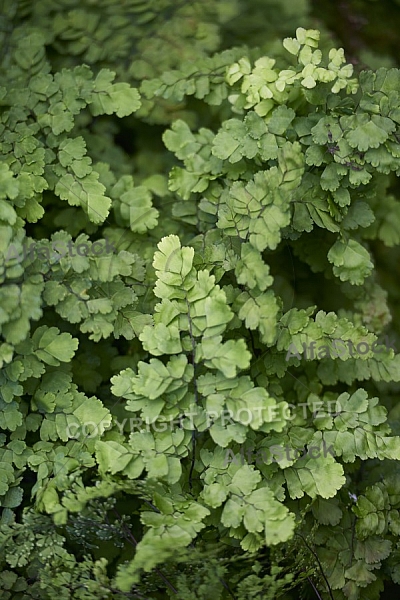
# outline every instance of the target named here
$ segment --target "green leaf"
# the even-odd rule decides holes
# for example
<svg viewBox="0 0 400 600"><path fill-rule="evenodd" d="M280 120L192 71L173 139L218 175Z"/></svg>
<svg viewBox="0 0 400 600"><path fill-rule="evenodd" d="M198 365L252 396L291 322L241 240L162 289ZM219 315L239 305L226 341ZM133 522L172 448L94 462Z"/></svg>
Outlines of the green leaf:
<svg viewBox="0 0 400 600"><path fill-rule="evenodd" d="M312 499L319 495L323 498L330 498L334 497L339 489L345 484L346 480L343 473L343 467L338 463L329 455L316 458L306 456L298 460L295 465L284 470L284 474L291 498L302 498L306 492Z"/></svg>
<svg viewBox="0 0 400 600"><path fill-rule="evenodd" d="M204 338L198 348L199 355L198 360L204 357L204 363L206 367L213 368L221 371L227 378L231 378L236 377L237 369L247 369L250 363L251 355L247 349L244 340L229 340L221 345L221 335L214 338Z"/></svg>
<svg viewBox="0 0 400 600"><path fill-rule="evenodd" d="M202 493L202 497L205 503L213 508L219 507L225 500L229 491L220 483L214 483L205 487Z"/></svg>
<svg viewBox="0 0 400 600"><path fill-rule="evenodd" d="M69 362L75 353L78 347L78 340L73 338L69 333L60 333L59 329L55 327L50 328L43 326L37 329L33 335L32 340L36 348L35 353L38 358L47 364L55 366L59 366L60 362Z"/></svg>
<svg viewBox="0 0 400 600"><path fill-rule="evenodd" d="M339 277L341 281L349 281L354 285L362 285L365 278L371 274L373 268L373 264L370 259L370 254L360 243L353 239L350 239L346 242L342 240L338 239L329 251L328 256L329 262L333 263L333 271L335 276Z"/></svg>
<svg viewBox="0 0 400 600"><path fill-rule="evenodd" d="M178 354L182 351L182 347L179 335L179 331L178 327L171 325L168 328L164 323L159 323L154 326L145 326L139 337L143 344L144 349L157 356L164 354Z"/></svg>
<svg viewBox="0 0 400 600"><path fill-rule="evenodd" d="M271 117L268 121L268 128L269 132L278 135L282 135L286 132L296 115L294 110L283 105L275 109L272 113Z"/></svg>
<svg viewBox="0 0 400 600"><path fill-rule="evenodd" d="M132 454L129 453L125 447L118 443L113 441L104 442L102 441L96 441L96 459L102 472L110 471L113 474L122 470L125 468L132 458Z"/></svg>
<svg viewBox="0 0 400 600"><path fill-rule="evenodd" d="M147 230L152 229L157 225L158 221L159 211L152 206L152 198L150 193L146 187L142 186L138 186L123 193L120 198L122 204L120 209L122 217L128 220L131 230L140 233L145 233Z"/></svg>
<svg viewBox="0 0 400 600"><path fill-rule="evenodd" d="M257 286L262 292L273 283L273 279L269 274L269 266L265 264L261 257L261 253L254 248L251 244L246 243L241 245L241 259L236 266L235 273L239 284L246 285L251 289Z"/></svg>
<svg viewBox="0 0 400 600"><path fill-rule="evenodd" d="M396 130L396 124L388 118L374 115L370 116L366 114L362 114L351 117L342 117L341 121L345 127L355 127L347 135L347 139L351 147L358 148L359 151L364 152L371 148L377 148L387 140L390 133Z"/></svg>
<svg viewBox="0 0 400 600"><path fill-rule="evenodd" d="M17 196L19 191L18 179L14 177L14 173L10 169L8 165L4 163L0 163L0 198L4 198L8 197L14 200ZM13 214L14 210L13 212L10 206L7 212L8 212L9 216ZM0 213L2 220L7 220ZM9 223L14 225L15 219ZM8 209L4 208L3 207L3 211ZM9 205L4 204L5 207Z"/></svg>
<svg viewBox="0 0 400 600"><path fill-rule="evenodd" d="M169 286L181 286L185 279L192 269L192 264L194 253L194 249L186 247L182 248L178 236L174 235L162 238L158 245L159 250L154 254L153 266L156 270L157 277L163 282ZM156 286L155 294L161 298L161 291L158 292Z"/></svg>
<svg viewBox="0 0 400 600"><path fill-rule="evenodd" d="M115 72L105 69L101 69L94 81L92 94L89 102L90 110L94 116L116 113L117 117L124 117L129 115L136 111L140 108L141 104L139 92L126 83L112 83L115 77Z"/></svg>
<svg viewBox="0 0 400 600"><path fill-rule="evenodd" d="M98 182L98 174L93 171L81 179L75 177L71 174L67 174L62 176L56 185L55 192L62 200L67 200L71 206L81 206L91 221L96 224L101 223L105 220L108 215L111 204L111 199L104 195L105 188L102 184Z"/></svg>
<svg viewBox="0 0 400 600"><path fill-rule="evenodd" d="M267 344L272 344L275 339L277 328L277 316L279 312L279 305L272 291L271 290L263 294L259 294L254 297L245 292L239 296L237 300L241 307L238 314L239 318L245 321L246 328L253 330L257 328L260 332L262 341Z"/></svg>

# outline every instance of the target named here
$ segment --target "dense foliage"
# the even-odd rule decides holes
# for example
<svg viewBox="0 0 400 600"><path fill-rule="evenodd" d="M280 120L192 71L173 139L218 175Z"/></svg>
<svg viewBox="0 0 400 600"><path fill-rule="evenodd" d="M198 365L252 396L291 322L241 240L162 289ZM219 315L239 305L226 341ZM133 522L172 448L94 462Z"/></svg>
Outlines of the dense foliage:
<svg viewBox="0 0 400 600"><path fill-rule="evenodd" d="M361 52L355 68L324 23L315 21L307 1L173 0L5 0L1 1L0 161L0 596L5 600L162 598L220 600L317 598L340 600L376 600L400 583L400 385L398 251L400 240L400 72L387 47L383 56L366 49L367 41L349 48Z"/></svg>

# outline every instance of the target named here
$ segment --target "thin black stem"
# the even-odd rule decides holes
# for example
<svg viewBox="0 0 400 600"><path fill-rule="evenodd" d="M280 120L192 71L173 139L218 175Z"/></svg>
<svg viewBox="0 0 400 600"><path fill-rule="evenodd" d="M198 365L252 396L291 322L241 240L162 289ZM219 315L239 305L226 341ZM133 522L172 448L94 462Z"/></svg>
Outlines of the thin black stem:
<svg viewBox="0 0 400 600"><path fill-rule="evenodd" d="M117 511L113 509L115 513L120 521L125 532L127 541L131 543L136 549L138 542L135 538L128 526L123 522L122 518ZM154 568L154 570L164 582L170 590L176 594L178 593L176 589L168 580L164 575L158 568Z"/></svg>
<svg viewBox="0 0 400 600"><path fill-rule="evenodd" d="M303 541L308 550L312 553L319 567L319 569L324 580L327 586L328 592L331 599L331 600L335 600L333 596L332 590L323 570L321 563L315 551L310 547L305 539L301 534L297 533L296 535L298 535Z"/></svg>
<svg viewBox="0 0 400 600"><path fill-rule="evenodd" d="M235 600L236 600L236 597L228 585L222 578L217 575L218 579L227 591L231 597Z"/></svg>
<svg viewBox="0 0 400 600"><path fill-rule="evenodd" d="M319 593L310 577L307 576L307 579L313 588L318 598L318 600L322 600L322 599Z"/></svg>

